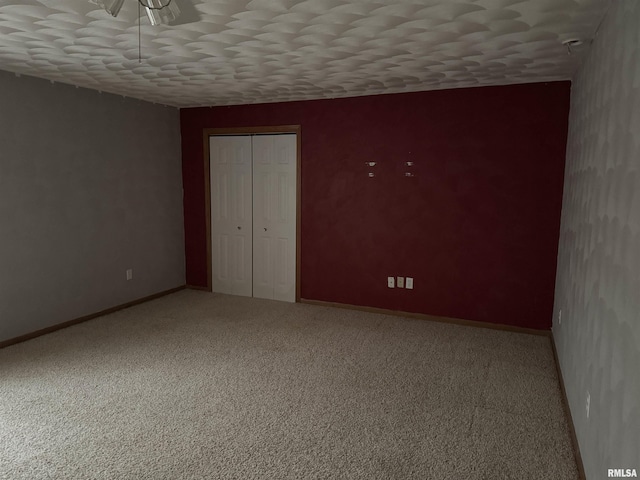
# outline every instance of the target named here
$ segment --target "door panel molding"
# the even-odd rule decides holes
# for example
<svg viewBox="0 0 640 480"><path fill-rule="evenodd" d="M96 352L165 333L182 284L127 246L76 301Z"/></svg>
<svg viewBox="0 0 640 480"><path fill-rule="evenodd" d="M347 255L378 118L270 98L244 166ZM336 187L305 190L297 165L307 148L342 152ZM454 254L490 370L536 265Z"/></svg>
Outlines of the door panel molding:
<svg viewBox="0 0 640 480"><path fill-rule="evenodd" d="M212 290L217 292L245 296L252 296L251 264L252 250L247 247L252 234L251 190L252 186L252 136L211 136L209 140L210 150L210 174L214 189L211 196L212 210L211 218L213 235L212 242L219 247L213 250L212 263L213 276L212 281Z"/></svg>
<svg viewBox="0 0 640 480"><path fill-rule="evenodd" d="M255 238L262 237L268 245L268 249L259 243L254 246L254 258L259 259L261 254L268 254L268 266L258 260L254 265L254 275L265 278L265 283L257 279L254 283L254 297L267 298L291 302L295 301L295 273L296 200L295 196L296 186L296 136L292 134L280 134L276 135L257 135L252 137L254 193L254 202L253 215Z"/></svg>
<svg viewBox="0 0 640 480"><path fill-rule="evenodd" d="M275 126L235 127L225 128L203 128L203 146L205 190L205 215L207 286L206 290L212 291L212 249L211 226L211 197L210 150L209 137L214 136L245 135L275 134L288 133L296 134L296 187L295 191L296 209L296 227L295 284L295 301L300 303L301 243L301 125L279 125Z"/></svg>

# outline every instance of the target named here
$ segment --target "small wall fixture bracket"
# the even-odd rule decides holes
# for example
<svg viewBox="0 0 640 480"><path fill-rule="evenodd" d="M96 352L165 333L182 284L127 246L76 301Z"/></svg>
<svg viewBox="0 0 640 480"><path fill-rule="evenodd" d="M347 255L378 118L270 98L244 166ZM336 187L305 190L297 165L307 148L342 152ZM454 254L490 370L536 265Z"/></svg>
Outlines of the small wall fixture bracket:
<svg viewBox="0 0 640 480"><path fill-rule="evenodd" d="M561 43L567 47L568 56L569 55L573 54L572 49L573 47L577 47L583 44L583 41L579 39L569 39L564 41Z"/></svg>

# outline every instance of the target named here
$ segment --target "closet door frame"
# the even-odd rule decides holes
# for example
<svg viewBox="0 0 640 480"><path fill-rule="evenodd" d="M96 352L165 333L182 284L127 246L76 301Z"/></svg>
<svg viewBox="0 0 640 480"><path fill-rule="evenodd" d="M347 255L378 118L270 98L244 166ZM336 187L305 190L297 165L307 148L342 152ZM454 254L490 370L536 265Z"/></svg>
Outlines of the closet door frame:
<svg viewBox="0 0 640 480"><path fill-rule="evenodd" d="M212 250L211 227L211 194L209 137L214 136L269 134L282 134L287 133L296 135L296 232L295 301L300 303L300 269L301 247L301 131L301 125L283 125L279 126L236 127L226 128L209 128L203 129L203 140L205 192L206 247L207 291L212 291Z"/></svg>

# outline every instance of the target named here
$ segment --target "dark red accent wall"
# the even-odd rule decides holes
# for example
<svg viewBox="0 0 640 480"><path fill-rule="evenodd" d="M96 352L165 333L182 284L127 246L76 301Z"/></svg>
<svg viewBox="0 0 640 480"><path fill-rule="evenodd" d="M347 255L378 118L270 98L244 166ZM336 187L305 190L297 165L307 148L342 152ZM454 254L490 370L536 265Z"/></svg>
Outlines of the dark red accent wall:
<svg viewBox="0 0 640 480"><path fill-rule="evenodd" d="M204 128L301 124L302 128L301 269L301 298L429 314L542 329L551 326L570 92L570 82L547 83L244 106L181 109L187 284L206 286L205 210L202 138ZM415 290L387 289L387 276L413 276ZM364 164L370 160L378 163L372 170Z"/></svg>

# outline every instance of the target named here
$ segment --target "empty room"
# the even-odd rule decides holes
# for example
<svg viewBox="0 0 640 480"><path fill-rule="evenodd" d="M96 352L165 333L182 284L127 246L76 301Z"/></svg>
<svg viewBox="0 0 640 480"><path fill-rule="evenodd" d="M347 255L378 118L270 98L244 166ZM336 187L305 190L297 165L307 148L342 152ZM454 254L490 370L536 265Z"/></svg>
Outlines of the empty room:
<svg viewBox="0 0 640 480"><path fill-rule="evenodd" d="M69 479L568 479L637 478L640 471L640 2L631 0L0 0L0 478L10 480Z"/></svg>

